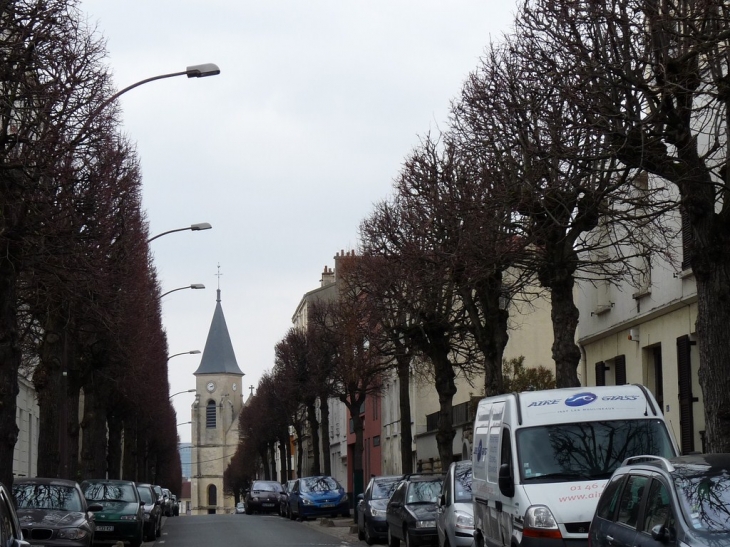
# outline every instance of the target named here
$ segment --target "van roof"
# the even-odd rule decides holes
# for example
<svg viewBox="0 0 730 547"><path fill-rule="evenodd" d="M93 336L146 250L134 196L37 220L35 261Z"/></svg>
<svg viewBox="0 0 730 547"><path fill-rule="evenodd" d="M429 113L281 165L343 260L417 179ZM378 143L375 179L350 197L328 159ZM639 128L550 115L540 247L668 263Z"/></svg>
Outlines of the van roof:
<svg viewBox="0 0 730 547"><path fill-rule="evenodd" d="M512 398L516 404L518 425L526 426L550 423L565 423L579 421L592 421L610 419L631 419L662 416L652 396L644 386L634 384L617 386L597 386L531 391L492 397L484 400L484 404ZM479 410L478 417L482 414Z"/></svg>

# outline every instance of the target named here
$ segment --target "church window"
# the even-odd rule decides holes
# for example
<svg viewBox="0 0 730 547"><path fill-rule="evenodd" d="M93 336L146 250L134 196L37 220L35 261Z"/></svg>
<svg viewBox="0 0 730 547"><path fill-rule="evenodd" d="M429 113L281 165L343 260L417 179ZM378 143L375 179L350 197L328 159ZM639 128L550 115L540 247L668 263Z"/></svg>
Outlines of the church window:
<svg viewBox="0 0 730 547"><path fill-rule="evenodd" d="M216 405L215 401L211 400L207 402L206 411L206 428L216 428Z"/></svg>

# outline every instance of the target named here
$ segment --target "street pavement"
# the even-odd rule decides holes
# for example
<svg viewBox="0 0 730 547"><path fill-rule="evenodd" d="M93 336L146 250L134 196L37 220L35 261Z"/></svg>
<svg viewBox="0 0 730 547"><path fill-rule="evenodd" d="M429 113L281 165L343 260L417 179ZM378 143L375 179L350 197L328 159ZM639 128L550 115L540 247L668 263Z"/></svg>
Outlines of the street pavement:
<svg viewBox="0 0 730 547"><path fill-rule="evenodd" d="M339 517L335 518L319 518L315 520L305 520L303 524L333 536L344 542L351 543L360 543L357 536L357 526L352 517Z"/></svg>

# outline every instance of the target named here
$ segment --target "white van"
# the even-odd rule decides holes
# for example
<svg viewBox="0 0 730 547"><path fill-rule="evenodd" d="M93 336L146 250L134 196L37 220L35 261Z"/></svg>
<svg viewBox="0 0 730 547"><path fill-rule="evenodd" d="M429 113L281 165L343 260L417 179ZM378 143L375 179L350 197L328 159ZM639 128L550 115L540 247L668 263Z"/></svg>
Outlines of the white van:
<svg viewBox="0 0 730 547"><path fill-rule="evenodd" d="M653 395L642 385L624 385L559 389L507 394L481 399L475 416L472 454L473 470L472 488L476 547L587 546L588 529L602 490L612 473L627 457L645 454L673 457L680 453Z"/></svg>

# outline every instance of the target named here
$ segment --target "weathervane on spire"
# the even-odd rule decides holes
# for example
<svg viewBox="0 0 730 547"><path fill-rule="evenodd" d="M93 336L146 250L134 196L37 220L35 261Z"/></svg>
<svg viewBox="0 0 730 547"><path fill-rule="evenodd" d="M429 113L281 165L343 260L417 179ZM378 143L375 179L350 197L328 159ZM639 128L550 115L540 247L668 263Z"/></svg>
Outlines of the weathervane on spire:
<svg viewBox="0 0 730 547"><path fill-rule="evenodd" d="M218 270L216 274L213 274L218 278L217 285L217 302L220 302L220 278L223 274L220 271L220 263L218 263L217 267L217 271Z"/></svg>

